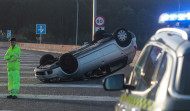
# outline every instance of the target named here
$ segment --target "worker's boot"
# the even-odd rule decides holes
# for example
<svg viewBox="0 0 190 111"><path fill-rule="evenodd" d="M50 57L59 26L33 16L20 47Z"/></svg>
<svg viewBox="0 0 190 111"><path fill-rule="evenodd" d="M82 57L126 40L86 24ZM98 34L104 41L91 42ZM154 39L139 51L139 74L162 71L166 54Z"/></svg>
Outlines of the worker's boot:
<svg viewBox="0 0 190 111"><path fill-rule="evenodd" d="M13 95L15 96L12 96L12 99L17 99L17 96Z"/></svg>
<svg viewBox="0 0 190 111"><path fill-rule="evenodd" d="M10 95L6 97L9 99L13 97L14 96Z"/></svg>

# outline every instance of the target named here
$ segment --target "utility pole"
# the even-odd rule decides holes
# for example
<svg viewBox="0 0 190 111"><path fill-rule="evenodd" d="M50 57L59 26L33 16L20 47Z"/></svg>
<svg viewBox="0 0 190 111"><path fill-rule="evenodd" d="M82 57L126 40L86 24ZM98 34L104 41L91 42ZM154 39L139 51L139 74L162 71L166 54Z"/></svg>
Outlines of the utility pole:
<svg viewBox="0 0 190 111"><path fill-rule="evenodd" d="M97 15L97 0L93 0L93 19L92 24L93 22L92 29L92 42L94 40L94 36L96 27L94 22L95 18Z"/></svg>
<svg viewBox="0 0 190 111"><path fill-rule="evenodd" d="M77 46L78 36L78 17L79 13L78 15L79 11L79 0L77 0L77 14L76 27L76 44Z"/></svg>

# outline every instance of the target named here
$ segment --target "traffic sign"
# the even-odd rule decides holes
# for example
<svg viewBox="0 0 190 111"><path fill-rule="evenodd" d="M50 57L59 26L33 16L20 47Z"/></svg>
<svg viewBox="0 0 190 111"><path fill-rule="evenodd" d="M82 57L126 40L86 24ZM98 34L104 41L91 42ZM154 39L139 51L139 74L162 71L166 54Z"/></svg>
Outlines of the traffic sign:
<svg viewBox="0 0 190 111"><path fill-rule="evenodd" d="M95 22L96 26L100 27L103 26L104 26L105 22L105 20L103 16L98 16L95 18Z"/></svg>
<svg viewBox="0 0 190 111"><path fill-rule="evenodd" d="M11 30L7 30L7 38L10 39L11 37Z"/></svg>
<svg viewBox="0 0 190 111"><path fill-rule="evenodd" d="M46 34L46 24L36 24L36 34Z"/></svg>
<svg viewBox="0 0 190 111"><path fill-rule="evenodd" d="M95 31L104 30L105 30L105 27L97 27L96 26Z"/></svg>

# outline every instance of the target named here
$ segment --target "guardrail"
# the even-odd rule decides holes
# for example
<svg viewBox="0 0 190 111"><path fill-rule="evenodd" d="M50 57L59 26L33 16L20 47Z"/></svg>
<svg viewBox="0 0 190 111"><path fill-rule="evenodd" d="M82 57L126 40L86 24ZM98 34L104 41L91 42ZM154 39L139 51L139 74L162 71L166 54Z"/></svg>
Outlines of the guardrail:
<svg viewBox="0 0 190 111"><path fill-rule="evenodd" d="M48 52L57 53L61 53L59 54L65 53L74 49L78 48L80 46L70 45L61 45L47 44L43 44L29 43L17 43L18 45L21 49L34 50Z"/></svg>
<svg viewBox="0 0 190 111"><path fill-rule="evenodd" d="M10 46L9 43L10 42L0 42L0 47L2 48L6 48Z"/></svg>
<svg viewBox="0 0 190 111"><path fill-rule="evenodd" d="M34 50L48 52L57 53L61 53L59 54L65 53L79 47L80 46L70 45L59 45L49 44L45 44L29 43L22 43L18 42L17 45L22 49L30 50ZM8 48L10 46L9 43L10 42L0 42L0 47Z"/></svg>

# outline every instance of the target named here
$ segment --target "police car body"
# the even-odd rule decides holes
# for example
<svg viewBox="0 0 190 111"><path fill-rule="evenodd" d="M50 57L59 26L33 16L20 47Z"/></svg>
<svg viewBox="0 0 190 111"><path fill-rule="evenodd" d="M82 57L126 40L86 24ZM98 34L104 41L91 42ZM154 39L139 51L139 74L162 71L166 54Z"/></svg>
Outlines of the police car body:
<svg viewBox="0 0 190 111"><path fill-rule="evenodd" d="M190 32L189 28L182 28L176 27L178 28L167 28L159 29L150 39L143 49L131 74L129 80L127 80L124 74L111 75L103 80L105 90L120 90L125 89L120 97L118 102L115 108L116 111L142 111L146 110L151 111L171 111L190 110ZM173 13L162 15L160 19L162 23L165 22L169 23L180 22L184 23L182 27L186 26L185 21L190 20L190 12L176 12L178 13Z"/></svg>
<svg viewBox="0 0 190 111"><path fill-rule="evenodd" d="M56 82L68 80L81 79L86 79L96 77L100 77L118 70L128 64L131 63L135 55L137 46L136 43L136 39L135 35L131 32L126 30L126 29L121 27L116 30L113 34L108 34L104 32L106 31L98 31L95 35L95 40L88 44L82 46L70 52L64 54L60 57L56 58L49 54L43 56L40 60L40 65L34 69L35 75L38 80L45 82Z"/></svg>

